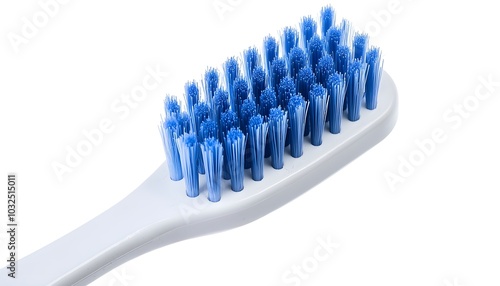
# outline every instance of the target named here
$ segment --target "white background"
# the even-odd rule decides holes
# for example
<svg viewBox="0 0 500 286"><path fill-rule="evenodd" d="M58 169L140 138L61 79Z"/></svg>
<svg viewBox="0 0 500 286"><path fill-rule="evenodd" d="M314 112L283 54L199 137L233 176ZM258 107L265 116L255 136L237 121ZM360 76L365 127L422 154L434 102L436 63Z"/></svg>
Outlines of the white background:
<svg viewBox="0 0 500 286"><path fill-rule="evenodd" d="M360 29L371 27L372 43L383 47L385 66L396 82L400 97L400 115L394 131L376 147L292 203L249 225L227 232L170 245L133 260L96 281L91 285L286 285L281 276L295 264L299 265L313 253L319 238L331 237L341 246L300 285L469 286L500 285L500 185L498 178L500 155L499 120L500 86L456 127L442 118L450 108L474 97L476 87L482 85L477 77L500 79L498 29L500 21L491 0L457 1L400 0L386 21L377 21L375 14L387 13L391 0L362 1L338 0L333 3L340 17L348 18ZM37 1L3 1L0 5L0 77L1 175L16 171L19 179L20 258L25 256L74 229L113 205L139 185L165 159L157 127L165 93L180 94L186 80L199 79L207 66L220 66L227 57L238 54L250 45L261 45L262 38L298 21L303 15L317 15L326 1L133 1L73 1L67 3L16 52L8 37L9 33L21 34L24 16L30 20L41 9ZM64 162L67 146L73 148L84 139L82 131L97 128L103 118L111 118L115 128L79 165L59 181L52 168L53 162ZM385 172L398 173L399 157L407 158L418 148L414 141L428 139L436 128L443 130L447 138L392 192L384 177ZM112 103L141 83L148 66L157 67L171 74L122 120L110 109ZM232 5L220 18L213 3ZM5 234L2 230L0 257L6 257ZM0 214L5 214L6 199L1 195Z"/></svg>

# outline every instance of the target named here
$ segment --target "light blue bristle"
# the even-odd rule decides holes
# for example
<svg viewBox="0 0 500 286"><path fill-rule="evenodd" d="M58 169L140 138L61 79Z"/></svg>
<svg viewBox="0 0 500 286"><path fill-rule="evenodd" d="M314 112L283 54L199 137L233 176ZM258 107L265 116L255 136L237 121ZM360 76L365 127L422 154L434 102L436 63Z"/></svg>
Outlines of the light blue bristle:
<svg viewBox="0 0 500 286"><path fill-rule="evenodd" d="M219 126L219 136L224 139L222 139L223 141L221 142L225 142L225 140L226 136L231 129L239 127L239 120L236 113L230 109L225 112L221 114ZM230 173L228 168L229 168L227 160L228 160L227 156L224 156L223 167L223 173L222 177L226 180L230 179ZM224 147L225 149L225 144Z"/></svg>
<svg viewBox="0 0 500 286"><path fill-rule="evenodd" d="M244 187L244 158L246 142L246 137L240 129L232 128L226 135L225 147L225 151L227 159L228 167L231 179L231 189L236 192L242 191Z"/></svg>
<svg viewBox="0 0 500 286"><path fill-rule="evenodd" d="M348 81L347 94L346 96L347 100L348 119L351 121L355 121L359 120L360 116L360 111L362 100L364 95L366 82L367 78L367 64L358 60L355 60L350 68L350 72Z"/></svg>
<svg viewBox="0 0 500 286"><path fill-rule="evenodd" d="M329 130L332 134L336 134L340 133L341 129L341 122L342 118L344 101L346 92L346 80L343 74L338 73L334 73L329 77L327 86L328 86L329 99L328 112Z"/></svg>
<svg viewBox="0 0 500 286"><path fill-rule="evenodd" d="M336 71L340 73L345 74L347 75L349 71L349 66L351 59L351 53L349 47L345 46L338 46L337 49L335 63L336 61Z"/></svg>
<svg viewBox="0 0 500 286"><path fill-rule="evenodd" d="M212 118L215 122L220 123L221 114L225 112L229 109L229 103L228 99L229 95L228 92L222 89L217 89L214 96L213 107ZM221 135L218 139L222 142L223 138Z"/></svg>
<svg viewBox="0 0 500 286"><path fill-rule="evenodd" d="M187 82L185 85L185 99L187 106L188 111L190 115L193 110L194 105L198 103L200 100L200 96L198 84L194 81L190 81L192 82Z"/></svg>
<svg viewBox="0 0 500 286"><path fill-rule="evenodd" d="M271 65L275 58L277 58L279 54L278 45L278 43L275 38L271 36L267 36L264 40L264 56L265 66L267 69L267 73L270 74L271 69Z"/></svg>
<svg viewBox="0 0 500 286"><path fill-rule="evenodd" d="M232 58L227 59L223 66L224 70L225 77L226 83L226 87L229 93L230 103L233 97L234 99L234 82L240 75L240 71L237 59L234 57L230 57Z"/></svg>
<svg viewBox="0 0 500 286"><path fill-rule="evenodd" d="M351 45L352 31L352 27L351 23L347 20L346 19L342 19L340 26L341 34L341 42L340 44L344 46L349 46Z"/></svg>
<svg viewBox="0 0 500 286"><path fill-rule="evenodd" d="M268 123L264 122L264 118L259 114L258 114L250 118L248 126L249 141L251 152L251 167L252 179L255 181L261 181L264 176L264 160L266 141L268 130Z"/></svg>
<svg viewBox="0 0 500 286"><path fill-rule="evenodd" d="M177 98L169 95L167 95L164 100L164 107L167 118L172 117L177 118L177 117L180 112L181 108Z"/></svg>
<svg viewBox="0 0 500 286"><path fill-rule="evenodd" d="M281 80L278 90L278 103L282 108L286 110L289 101L292 96L296 94L296 84L294 80L290 77L286 77Z"/></svg>
<svg viewBox="0 0 500 286"><path fill-rule="evenodd" d="M368 73L366 87L366 108L370 110L374 110L377 106L377 102L378 94L383 67L383 61L381 58L381 53L379 48L372 48L367 52L366 59L368 66Z"/></svg>
<svg viewBox="0 0 500 286"><path fill-rule="evenodd" d="M183 178L182 169L178 149L176 145L176 140L178 136L182 134L181 127L178 122L174 117L170 117L165 120L159 127L160 132L162 139L165 154L171 180L175 181L179 181Z"/></svg>
<svg viewBox="0 0 500 286"><path fill-rule="evenodd" d="M357 60L365 61L366 54L368 47L369 43L369 39L367 34L361 34L357 33L354 37L353 44L353 55L354 59L359 59Z"/></svg>
<svg viewBox="0 0 500 286"><path fill-rule="evenodd" d="M269 116L269 136L271 144L271 164L273 168L278 170L283 168L284 162L284 155L285 141L287 129L287 112L282 110L280 106L279 108L271 108Z"/></svg>
<svg viewBox="0 0 500 286"><path fill-rule="evenodd" d="M286 61L281 58L277 58L272 62L271 67L270 82L270 86L273 87L276 93L278 92L279 85L281 80L288 75Z"/></svg>
<svg viewBox="0 0 500 286"><path fill-rule="evenodd" d="M335 19L336 17L335 12L332 6L328 5L328 6L322 8L321 11L320 21L321 25L322 37L326 37L327 32L335 23Z"/></svg>
<svg viewBox="0 0 500 286"><path fill-rule="evenodd" d="M216 91L219 86L219 72L214 68L208 68L205 73L204 78L204 84L203 84L205 92L206 99L210 106L213 106L213 100Z"/></svg>
<svg viewBox="0 0 500 286"><path fill-rule="evenodd" d="M302 48L307 49L309 41L316 33L317 31L317 24L315 20L310 16L306 16L308 17L303 17L299 25L300 25L300 29L302 42Z"/></svg>
<svg viewBox="0 0 500 286"><path fill-rule="evenodd" d="M192 197L197 197L199 194L199 181L198 168L199 148L197 138L195 133L187 133L179 137L176 141L179 152L186 189L187 196Z"/></svg>
<svg viewBox="0 0 500 286"><path fill-rule="evenodd" d="M314 73L318 72L317 71L317 66L321 57L323 56L324 52L324 46L323 42L319 37L318 35L313 35L309 42L308 50L309 60L309 64L313 70Z"/></svg>
<svg viewBox="0 0 500 286"><path fill-rule="evenodd" d="M295 95L290 98L288 105L288 108L290 132L290 146L291 156L295 158L301 157L303 153L303 145L304 131L306 119L307 109L307 103L301 95Z"/></svg>
<svg viewBox="0 0 500 286"><path fill-rule="evenodd" d="M312 86L309 94L310 102L309 109L311 125L311 145L318 146L322 144L322 137L326 118L328 97L326 90L321 84L316 84Z"/></svg>
<svg viewBox="0 0 500 286"><path fill-rule="evenodd" d="M250 80L252 79L253 73L255 69L256 68L261 65L261 57L257 48L255 47L251 47L244 51L243 54L245 73L246 77Z"/></svg>
<svg viewBox="0 0 500 286"><path fill-rule="evenodd" d="M256 103L258 106L260 103L260 98L263 90L264 91L266 87L266 74L263 68L261 67L257 67L254 71L252 78L252 97L253 99Z"/></svg>
<svg viewBox="0 0 500 286"><path fill-rule="evenodd" d="M289 27L285 27L287 28L284 28L281 40L284 51L283 50L284 55L283 55L286 60L288 61L289 54L292 48L296 47L298 45L299 37L299 33L295 28Z"/></svg>
<svg viewBox="0 0 500 286"><path fill-rule="evenodd" d="M220 201L221 197L221 178L222 174L223 152L223 148L220 142L216 139L214 137L205 139L201 147L205 170L206 170L206 177L208 193L208 200L212 202L216 202Z"/></svg>
<svg viewBox="0 0 500 286"><path fill-rule="evenodd" d="M231 99L231 109L236 112L240 118L240 111L241 105L244 100L248 98L249 90L248 82L244 79L240 77L234 81L234 87L233 85L234 93L234 98Z"/></svg>
<svg viewBox="0 0 500 286"><path fill-rule="evenodd" d="M194 131L197 135L199 143L203 142L203 139L201 135L202 135L200 131L202 122L209 118L210 114L210 109L207 103L203 102L199 103L194 105L193 110L193 114L192 119L193 117L192 126L194 127ZM201 153L198 153L199 157L198 161L199 167L199 172L200 174L204 174L205 172L202 159Z"/></svg>
<svg viewBox="0 0 500 286"><path fill-rule="evenodd" d="M213 120L209 118L208 118L201 123L199 133L199 137L201 138L201 142L208 138L215 137L213 138L218 138L218 129L217 123Z"/></svg>
<svg viewBox="0 0 500 286"><path fill-rule="evenodd" d="M184 111L179 114L177 118L181 130L181 134L177 134L180 135L184 133L188 133L192 130L191 125L190 115L186 112Z"/></svg>
<svg viewBox="0 0 500 286"><path fill-rule="evenodd" d="M337 27L333 26L328 31L326 35L325 41L326 47L326 52L331 55L334 59L336 58L336 54L337 48L341 43L342 34L341 30Z"/></svg>
<svg viewBox="0 0 500 286"><path fill-rule="evenodd" d="M307 62L307 59L306 54L303 49L302 49L298 47L294 47L290 52L289 57L289 68L288 66L289 74L290 76L296 79L300 70L301 69L306 66Z"/></svg>
<svg viewBox="0 0 500 286"><path fill-rule="evenodd" d="M273 88L267 88L262 92L260 105L259 108L259 112L261 115L266 117L269 116L270 109L273 108L277 107L277 98Z"/></svg>
<svg viewBox="0 0 500 286"><path fill-rule="evenodd" d="M310 67L305 67L299 71L297 82L297 92L303 96L306 100L307 101L309 101L309 94L311 87L316 81L316 80L315 76ZM308 111L308 115L306 117L306 122L304 132L304 136L308 136L310 131L310 116Z"/></svg>
<svg viewBox="0 0 500 286"><path fill-rule="evenodd" d="M317 82L321 84L326 88L328 79L335 71L335 66L333 58L329 54L325 54L319 61L318 66L316 71L317 81Z"/></svg>

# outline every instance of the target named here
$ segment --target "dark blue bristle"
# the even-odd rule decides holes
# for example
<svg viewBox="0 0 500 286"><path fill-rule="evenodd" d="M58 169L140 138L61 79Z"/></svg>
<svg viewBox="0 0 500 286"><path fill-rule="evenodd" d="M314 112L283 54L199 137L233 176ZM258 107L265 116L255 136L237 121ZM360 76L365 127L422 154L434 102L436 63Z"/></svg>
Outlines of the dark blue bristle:
<svg viewBox="0 0 500 286"><path fill-rule="evenodd" d="M320 60L324 53L324 46L323 42L319 37L318 35L313 35L309 42L308 52L309 58L309 64L313 70L314 74L315 73L317 72L317 66Z"/></svg>
<svg viewBox="0 0 500 286"><path fill-rule="evenodd" d="M306 48L307 50L309 40L316 34L317 30L317 24L315 20L310 16L306 16L308 17L303 17L299 25L300 25L300 29L302 41L302 47Z"/></svg>
<svg viewBox="0 0 500 286"><path fill-rule="evenodd" d="M274 60L274 59L278 57L278 43L275 38L271 36L267 36L264 40L264 55L265 65L269 74L271 69L271 65Z"/></svg>
<svg viewBox="0 0 500 286"><path fill-rule="evenodd" d="M226 82L226 87L229 92L229 93L230 103L232 98L234 98L234 82L240 75L240 71L237 59L234 57L230 57L232 58L227 59L225 63L224 64L224 70Z"/></svg>
<svg viewBox="0 0 500 286"><path fill-rule="evenodd" d="M235 79L233 88L234 90L234 98L231 99L231 109L236 112L240 118L240 108L243 101L248 98L249 90L248 82L244 79L240 77L240 78Z"/></svg>
<svg viewBox="0 0 500 286"><path fill-rule="evenodd" d="M328 100L326 89L322 85L316 84L311 88L309 95L310 101L309 109L311 125L311 145L318 146L322 144L322 137L325 123L327 108L327 98Z"/></svg>
<svg viewBox="0 0 500 286"><path fill-rule="evenodd" d="M356 34L353 41L353 55L354 59L359 59L357 60L365 61L366 54L368 47L368 35L366 34Z"/></svg>
<svg viewBox="0 0 500 286"><path fill-rule="evenodd" d="M290 146L291 156L295 158L301 157L303 153L303 145L304 131L306 119L307 109L307 103L301 95L295 95L290 98L288 105L288 108L290 132Z"/></svg>
<svg viewBox="0 0 500 286"><path fill-rule="evenodd" d="M206 172L206 177L208 193L208 200L212 202L216 202L220 201L221 197L221 178L222 174L223 152L223 148L221 144L217 139L213 138L206 138L201 146L204 165Z"/></svg>
<svg viewBox="0 0 500 286"><path fill-rule="evenodd" d="M229 103L228 99L229 95L228 92L222 89L217 89L215 93L213 104L213 106L212 119L218 123L220 122L221 114L225 112L229 109ZM219 139L222 143L223 138L224 137L219 137Z"/></svg>
<svg viewBox="0 0 500 286"><path fill-rule="evenodd" d="M248 126L249 141L251 152L251 167L252 179L255 181L261 181L264 176L264 160L266 141L268 130L268 123L264 122L264 118L259 114L258 114L250 118Z"/></svg>
<svg viewBox="0 0 500 286"><path fill-rule="evenodd" d="M307 100L305 101L309 101L309 94L311 87L316 81L316 80L315 76L310 67L305 67L299 71L297 82L297 92L303 96ZM306 118L306 122L304 132L304 136L305 136L309 135L310 129L310 125L309 112Z"/></svg>
<svg viewBox="0 0 500 286"><path fill-rule="evenodd" d="M246 141L246 137L240 129L232 128L227 134L225 144L225 153L227 158L228 168L230 174L231 180L231 189L236 192L242 191L244 187L244 158Z"/></svg>
<svg viewBox="0 0 500 286"><path fill-rule="evenodd" d="M367 64L358 60L355 60L350 68L350 72L348 81L348 85L346 93L348 116L349 121L355 121L359 120L360 116L360 110L362 101L364 94L367 76Z"/></svg>
<svg viewBox="0 0 500 286"><path fill-rule="evenodd" d="M299 37L299 32L294 28L290 27L286 27L283 31L282 38L282 44L284 51L284 56L288 61L289 52L290 54L291 49L297 46L298 45Z"/></svg>
<svg viewBox="0 0 500 286"><path fill-rule="evenodd" d="M296 88L296 84L294 80L290 77L286 77L281 80L278 90L278 103L282 108L286 110L288 103L290 98L297 93Z"/></svg>
<svg viewBox="0 0 500 286"><path fill-rule="evenodd" d="M198 84L194 81L190 81L192 82L187 82L185 85L185 98L187 106L188 111L190 115L193 110L193 106L196 104L200 101L200 96Z"/></svg>
<svg viewBox="0 0 500 286"><path fill-rule="evenodd" d="M343 108L346 91L346 80L343 74L338 73L334 73L329 77L327 87L329 95L328 116L329 126L329 130L332 134L336 134L340 133L341 129L341 121L343 112Z"/></svg>
<svg viewBox="0 0 500 286"><path fill-rule="evenodd" d="M261 115L266 117L269 116L269 112L271 108L273 108L277 107L277 99L276 94L272 88L267 88L262 92L260 105L259 106L259 112Z"/></svg>
<svg viewBox="0 0 500 286"><path fill-rule="evenodd" d="M279 85L281 80L285 77L287 76L288 72L287 73L287 68L285 60L281 58L277 58L272 62L271 67L270 82L270 86L273 87L276 93L278 92Z"/></svg>
<svg viewBox="0 0 500 286"><path fill-rule="evenodd" d="M306 66L307 62L307 58L305 53L302 49L298 47L294 47L290 52L289 57L289 68L290 76L296 79L300 70L301 69Z"/></svg>
<svg viewBox="0 0 500 286"><path fill-rule="evenodd" d="M284 155L285 141L287 129L287 112L278 107L279 108L271 108L269 116L269 139L271 146L271 164L274 169L282 169L284 164Z"/></svg>
<svg viewBox="0 0 500 286"><path fill-rule="evenodd" d="M176 97L173 97L169 95L168 95L165 97L164 104L165 113L167 117L172 117L177 118L177 117L180 112L181 108L179 103Z"/></svg>
<svg viewBox="0 0 500 286"><path fill-rule="evenodd" d="M256 68L261 65L261 57L257 48L255 47L251 47L243 52L244 65L245 69L245 74L248 79L251 80L255 69Z"/></svg>
<svg viewBox="0 0 500 286"><path fill-rule="evenodd" d="M253 99L256 103L258 106L260 103L260 99L262 91L264 91L266 87L266 74L263 68L261 67L257 67L254 71L252 78L252 97Z"/></svg>
<svg viewBox="0 0 500 286"><path fill-rule="evenodd" d="M194 132L197 134L198 140L201 143L203 140L202 135L200 131L202 122L209 118L210 114L210 109L207 103L203 102L194 105L193 110L192 125L194 128ZM205 173L203 164L202 159L201 153L199 153L199 170L200 174L204 174Z"/></svg>
<svg viewBox="0 0 500 286"><path fill-rule="evenodd" d="M350 49L346 46L338 46L336 54L336 60L335 58L336 66L336 71L343 74L348 74L350 61L351 61L351 54Z"/></svg>
<svg viewBox="0 0 500 286"><path fill-rule="evenodd" d="M335 66L333 58L328 54L325 54L319 61L318 66L316 71L317 81L317 82L321 84L326 88L328 79L335 71Z"/></svg>
<svg viewBox="0 0 500 286"><path fill-rule="evenodd" d="M337 48L341 43L341 41L342 33L340 29L334 26L329 29L326 35L325 41L326 47L326 52L331 55L334 59L336 58L336 54Z"/></svg>
<svg viewBox="0 0 500 286"><path fill-rule="evenodd" d="M181 134L177 134L180 135L184 133L188 133L192 130L191 125L190 115L186 112L181 112L177 118L181 130Z"/></svg>
<svg viewBox="0 0 500 286"><path fill-rule="evenodd" d="M195 133L187 133L179 137L176 142L179 152L186 189L187 196L191 197L195 197L199 195L199 181L198 168L199 148L196 135Z"/></svg>
<svg viewBox="0 0 500 286"><path fill-rule="evenodd" d="M368 66L368 73L366 87L366 109L372 110L377 107L377 103L378 93L383 67L383 61L381 58L381 53L379 48L372 48L367 52L366 59Z"/></svg>
<svg viewBox="0 0 500 286"><path fill-rule="evenodd" d="M256 104L252 99L247 99L245 100L244 100L241 106L241 109L240 126L242 130L245 134L248 133L247 128L249 121L252 116L256 115L257 111Z"/></svg>
<svg viewBox="0 0 500 286"><path fill-rule="evenodd" d="M178 136L182 134L181 128L178 122L174 117L171 117L166 119L160 127L160 132L162 139L165 154L171 180L176 181L183 179L182 168L178 149L176 145L176 140Z"/></svg>
<svg viewBox="0 0 500 286"><path fill-rule="evenodd" d="M218 138L217 123L213 120L209 118L208 118L201 123L199 132L199 136L202 140L201 141L202 143L205 139L213 137L214 138Z"/></svg>
<svg viewBox="0 0 500 286"><path fill-rule="evenodd" d="M216 91L219 86L219 72L214 68L208 68L205 73L204 78L204 87L206 99L208 103L212 106L213 104L213 100Z"/></svg>
<svg viewBox="0 0 500 286"><path fill-rule="evenodd" d="M335 12L331 5L324 7L321 10L320 22L321 24L322 37L326 37L327 32L335 23Z"/></svg>

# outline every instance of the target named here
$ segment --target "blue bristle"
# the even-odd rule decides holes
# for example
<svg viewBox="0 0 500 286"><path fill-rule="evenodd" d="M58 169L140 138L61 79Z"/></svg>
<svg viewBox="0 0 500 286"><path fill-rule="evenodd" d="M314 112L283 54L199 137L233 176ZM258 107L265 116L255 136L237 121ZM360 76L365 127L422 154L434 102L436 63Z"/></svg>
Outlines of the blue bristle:
<svg viewBox="0 0 500 286"><path fill-rule="evenodd" d="M308 17L303 17L299 25L300 25L300 29L302 41L302 47L306 49L307 49L309 40L316 34L317 30L317 24L315 20L310 16L306 16Z"/></svg>
<svg viewBox="0 0 500 286"><path fill-rule="evenodd" d="M251 80L255 69L256 68L261 65L261 57L257 48L256 47L253 47L249 48L243 52L244 65L245 69L245 74L248 79Z"/></svg>
<svg viewBox="0 0 500 286"><path fill-rule="evenodd" d="M309 64L313 70L314 73L318 72L317 71L317 66L321 57L323 56L324 52L324 46L323 42L319 37L318 35L313 35L309 42L308 52L309 58Z"/></svg>
<svg viewBox="0 0 500 286"><path fill-rule="evenodd" d="M367 77L367 64L358 60L355 60L350 68L350 72L348 82L347 93L346 97L347 101L348 119L351 121L355 121L359 120L360 116L360 110L362 101L364 94Z"/></svg>
<svg viewBox="0 0 500 286"><path fill-rule="evenodd" d="M277 99L276 94L272 88L267 88L262 92L260 105L259 106L259 112L261 115L266 117L269 116L269 112L271 108L273 108L277 107Z"/></svg>
<svg viewBox="0 0 500 286"><path fill-rule="evenodd" d="M185 98L187 106L188 112L191 114L194 105L198 103L200 99L199 89L198 84L194 81L190 82L185 83Z"/></svg>
<svg viewBox="0 0 500 286"><path fill-rule="evenodd" d="M199 181L198 168L199 148L197 140L195 133L187 133L179 137L176 142L179 152L186 189L187 196L191 197L195 197L199 195Z"/></svg>
<svg viewBox="0 0 500 286"><path fill-rule="evenodd" d="M335 12L331 5L324 7L321 10L320 22L321 24L322 37L326 37L327 32L335 23Z"/></svg>
<svg viewBox="0 0 500 286"><path fill-rule="evenodd" d="M178 136L182 134L181 128L177 120L173 117L167 118L159 128L162 139L165 154L171 180L175 181L179 181L183 178L182 169L178 149L176 145L176 140Z"/></svg>
<svg viewBox="0 0 500 286"><path fill-rule="evenodd" d="M368 35L366 34L359 34L357 33L354 38L353 43L353 55L354 59L359 59L357 60L365 61L366 54L368 47Z"/></svg>
<svg viewBox="0 0 500 286"><path fill-rule="evenodd" d="M381 53L379 48L372 48L367 52L366 59L368 66L368 73L366 87L366 109L372 110L377 107L377 103L378 93L383 67L383 61L381 58Z"/></svg>
<svg viewBox="0 0 500 286"><path fill-rule="evenodd" d="M302 49L298 47L294 47L290 52L289 57L289 75L294 78L297 79L298 73L302 68L306 66L307 62L307 59L306 54L303 49Z"/></svg>
<svg viewBox="0 0 500 286"><path fill-rule="evenodd" d="M228 92L222 89L217 89L215 93L213 104L213 109L212 116L213 120L217 122L218 123L220 122L221 114L225 112L229 109L229 103L228 99L229 95ZM219 140L222 142L223 137L219 137Z"/></svg>
<svg viewBox="0 0 500 286"><path fill-rule="evenodd" d="M213 100L216 91L219 86L219 73L217 69L213 68L208 68L205 73L204 80L204 87L206 99L208 103L212 106L213 104Z"/></svg>
<svg viewBox="0 0 500 286"><path fill-rule="evenodd" d="M325 54L319 61L316 73L317 78L317 82L321 84L326 88L328 79L335 71L335 66L333 58L329 54Z"/></svg>
<svg viewBox="0 0 500 286"><path fill-rule="evenodd" d="M311 88L309 95L310 101L309 109L311 125L311 145L318 146L322 144L322 137L325 123L327 108L327 100L328 98L326 90L322 85L316 84Z"/></svg>
<svg viewBox="0 0 500 286"><path fill-rule="evenodd" d="M336 58L336 54L337 48L341 43L341 41L342 33L340 29L334 26L329 29L326 36L325 40L326 46L326 52L331 55L334 59Z"/></svg>
<svg viewBox="0 0 500 286"><path fill-rule="evenodd" d="M351 53L349 47L345 46L338 46L337 49L335 63L336 61L336 71L343 74L348 74L349 70L349 64L351 60Z"/></svg>
<svg viewBox="0 0 500 286"><path fill-rule="evenodd" d="M200 128L203 121L209 118L210 114L210 109L207 103L203 102L194 105L193 110L193 117L192 125L194 128L194 132L197 134L198 140L200 143L204 140L201 136ZM204 174L205 173L201 154L199 152L199 163L199 170L200 174Z"/></svg>
<svg viewBox="0 0 500 286"><path fill-rule="evenodd" d="M264 176L264 160L266 141L268 130L268 123L264 122L264 118L259 114L258 114L250 118L248 126L249 141L251 152L251 167L252 179L255 181L261 181Z"/></svg>
<svg viewBox="0 0 500 286"><path fill-rule="evenodd" d="M240 116L240 108L243 101L248 98L249 91L249 87L247 81L239 76L234 82L234 87L233 85L234 93L234 98L231 99L231 109L239 114L237 115Z"/></svg>
<svg viewBox="0 0 500 286"><path fill-rule="evenodd" d="M169 95L167 95L164 100L164 105L165 113L167 117L172 117L176 118L180 112L181 108L177 98Z"/></svg>
<svg viewBox="0 0 500 286"><path fill-rule="evenodd" d="M294 28L290 27L286 27L283 31L282 38L282 44L284 51L284 56L288 61L289 52L290 54L291 49L297 46L298 45L299 37L299 32Z"/></svg>
<svg viewBox="0 0 500 286"><path fill-rule="evenodd" d="M191 123L190 116L187 112L183 111L185 112L181 112L177 118L179 125L181 129L181 133L189 133L191 130ZM181 135L180 133L179 135Z"/></svg>
<svg viewBox="0 0 500 286"><path fill-rule="evenodd" d="M223 148L221 144L217 139L213 138L206 138L201 146L204 165L206 172L206 177L208 193L208 200L212 202L216 202L220 201L221 197L221 178L222 174L223 152Z"/></svg>
<svg viewBox="0 0 500 286"><path fill-rule="evenodd" d="M236 192L243 190L244 186L244 158L246 141L246 137L240 129L232 128L227 134L225 144L225 151L227 159L228 167L231 179L231 189Z"/></svg>
<svg viewBox="0 0 500 286"><path fill-rule="evenodd" d="M255 102L251 99L248 99L244 100L241 106L240 125L240 126L242 130L245 134L248 133L247 128L250 118L256 114L257 110Z"/></svg>
<svg viewBox="0 0 500 286"><path fill-rule="evenodd" d="M305 101L309 101L309 94L311 87L316 81L316 80L315 76L310 67L305 67L299 71L299 73L297 81L297 92L303 96L307 100ZM308 115L306 117L306 122L304 132L304 136L305 136L309 135L310 129L310 116L308 111Z"/></svg>
<svg viewBox="0 0 500 286"><path fill-rule="evenodd" d="M290 98L297 93L296 89L296 85L295 81L291 78L290 77L286 77L281 80L278 90L278 103L282 108L286 110L288 103Z"/></svg>
<svg viewBox="0 0 500 286"><path fill-rule="evenodd" d="M307 103L301 95L295 95L290 98L288 105L288 109L290 132L290 146L291 156L295 158L301 157L303 153L303 145L304 131L306 119L307 109Z"/></svg>
<svg viewBox="0 0 500 286"><path fill-rule="evenodd" d="M266 74L263 68L261 67L257 67L254 71L252 78L252 97L253 99L256 103L258 106L260 103L260 99L262 91L265 90L266 86Z"/></svg>
<svg viewBox="0 0 500 286"><path fill-rule="evenodd" d="M213 137L214 138L218 138L217 123L213 120L209 118L208 118L201 123L199 132L199 136L201 140L202 143L205 139Z"/></svg>
<svg viewBox="0 0 500 286"><path fill-rule="evenodd" d="M273 87L276 93L278 92L279 85L281 80L288 75L286 62L283 58L277 58L272 62L271 67L270 82L270 86Z"/></svg>
<svg viewBox="0 0 500 286"><path fill-rule="evenodd" d="M341 42L340 44L344 46L349 46L351 45L352 31L352 27L351 23L347 20L346 19L342 19L340 26L341 34Z"/></svg>
<svg viewBox="0 0 500 286"><path fill-rule="evenodd" d="M275 38L271 36L267 36L264 40L264 54L265 66L267 69L269 75L271 69L271 65L274 60L274 59L278 57L278 43Z"/></svg>
<svg viewBox="0 0 500 286"><path fill-rule="evenodd" d="M236 113L230 109L225 112L221 114L219 126L219 136L224 139L222 139L223 141L221 142L224 142L226 136L231 129L239 127L239 120ZM222 177L226 180L230 179L230 173L228 167L227 160L227 156L224 156L223 172L223 176Z"/></svg>
<svg viewBox="0 0 500 286"><path fill-rule="evenodd" d="M346 80L343 74L338 73L334 73L329 77L327 86L328 86L329 99L328 112L329 130L332 134L336 134L340 133L341 129L341 123L343 111L344 100L346 92Z"/></svg>
<svg viewBox="0 0 500 286"><path fill-rule="evenodd" d="M287 112L278 107L279 108L273 108L270 110L269 121L269 139L271 146L271 164L273 168L278 170L283 168L284 164L284 155L285 141L287 129Z"/></svg>
<svg viewBox="0 0 500 286"><path fill-rule="evenodd" d="M223 66L225 75L226 83L226 87L229 93L230 103L232 98L234 98L234 82L240 75L240 71L237 59L234 57L232 57L227 59Z"/></svg>

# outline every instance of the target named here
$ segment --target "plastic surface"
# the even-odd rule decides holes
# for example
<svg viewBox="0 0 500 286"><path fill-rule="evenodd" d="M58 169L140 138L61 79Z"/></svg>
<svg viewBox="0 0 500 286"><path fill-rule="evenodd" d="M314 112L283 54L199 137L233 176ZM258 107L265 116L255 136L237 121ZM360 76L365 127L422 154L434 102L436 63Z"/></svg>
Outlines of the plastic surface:
<svg viewBox="0 0 500 286"><path fill-rule="evenodd" d="M390 133L397 119L397 90L390 76L384 72L380 88L378 106L376 110L370 111L363 107L361 111L361 120L354 122L343 120L341 134L332 135L325 128L322 145L317 147L311 145L307 137L304 146L304 155L299 158L292 158L287 147L285 151L284 169L275 170L266 162L263 181L257 182L251 180L250 170L246 170L244 191L237 193L230 191L230 181L223 181L222 201L213 204L207 200L207 193L204 177L200 175L200 196L196 198L187 198L183 181L174 182L169 179L168 171L165 162L135 191L116 205L96 218L60 239L19 261L17 279L7 278L5 267L0 272L0 285L86 285L117 266L148 251L182 240L229 229L243 225L255 220L291 201L334 173L379 142Z"/></svg>

